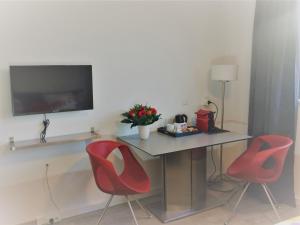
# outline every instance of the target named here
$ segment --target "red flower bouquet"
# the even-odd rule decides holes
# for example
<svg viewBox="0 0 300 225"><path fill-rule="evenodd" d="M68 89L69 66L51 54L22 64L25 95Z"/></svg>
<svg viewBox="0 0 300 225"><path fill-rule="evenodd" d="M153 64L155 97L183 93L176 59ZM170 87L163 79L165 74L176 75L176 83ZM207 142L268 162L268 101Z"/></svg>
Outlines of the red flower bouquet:
<svg viewBox="0 0 300 225"><path fill-rule="evenodd" d="M145 105L139 104L137 104L127 112L123 113L122 116L127 117L120 122L123 123L131 124L131 127L138 126L144 126L149 125L155 122L160 118L161 114L158 114L156 109L152 107Z"/></svg>

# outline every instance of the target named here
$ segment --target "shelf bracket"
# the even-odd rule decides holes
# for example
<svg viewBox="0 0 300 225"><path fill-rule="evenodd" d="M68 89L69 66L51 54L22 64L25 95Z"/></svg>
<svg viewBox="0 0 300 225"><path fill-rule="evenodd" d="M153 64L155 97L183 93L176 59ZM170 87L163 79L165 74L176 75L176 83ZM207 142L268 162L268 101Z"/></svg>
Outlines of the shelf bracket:
<svg viewBox="0 0 300 225"><path fill-rule="evenodd" d="M14 137L10 137L9 140L10 150L12 151L16 150L14 139Z"/></svg>
<svg viewBox="0 0 300 225"><path fill-rule="evenodd" d="M91 134L95 135L96 134L95 129L94 127L91 127L91 131L90 129Z"/></svg>

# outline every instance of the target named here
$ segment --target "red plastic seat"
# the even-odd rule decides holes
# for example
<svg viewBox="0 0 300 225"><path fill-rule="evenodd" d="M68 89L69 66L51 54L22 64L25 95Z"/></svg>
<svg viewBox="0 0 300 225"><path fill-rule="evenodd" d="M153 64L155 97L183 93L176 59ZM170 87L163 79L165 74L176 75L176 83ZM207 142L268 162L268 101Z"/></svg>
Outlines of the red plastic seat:
<svg viewBox="0 0 300 225"><path fill-rule="evenodd" d="M258 137L254 139L248 149L231 164L227 171L228 176L234 177L246 181L247 183L239 199L234 208L233 212L235 213L236 209L240 202L243 196L249 187L250 183L257 183L261 185L266 193L269 200L278 218L280 219L279 215L274 204L276 201L270 190L266 184L272 183L278 180L282 173L285 161L289 148L293 143L293 142L290 138L278 135L264 135Z"/></svg>
<svg viewBox="0 0 300 225"><path fill-rule="evenodd" d="M289 148L293 142L290 138L277 135L266 135L257 137L253 140L249 148L239 157L231 164L227 171L227 175L234 177L253 183L271 183L277 181L280 176L282 172L286 156ZM274 165L270 168L264 167L266 161L272 158L274 161ZM262 150L260 149L265 146L265 149Z"/></svg>
<svg viewBox="0 0 300 225"><path fill-rule="evenodd" d="M103 141L97 141L92 143L87 146L87 151L89 155L94 175L95 181L99 189L106 193L111 194L111 197L108 202L98 222L99 225L114 195L122 195L126 196L128 204L131 210L135 223L137 225L137 221L128 198L128 195L146 193L150 191L150 180L143 168L138 162L128 147L125 145L116 141L107 140ZM124 168L121 174L118 175L113 165L107 158L110 154L118 148L122 155L124 163ZM143 206L136 200L139 206L144 210L145 210ZM151 215L146 211L149 216Z"/></svg>

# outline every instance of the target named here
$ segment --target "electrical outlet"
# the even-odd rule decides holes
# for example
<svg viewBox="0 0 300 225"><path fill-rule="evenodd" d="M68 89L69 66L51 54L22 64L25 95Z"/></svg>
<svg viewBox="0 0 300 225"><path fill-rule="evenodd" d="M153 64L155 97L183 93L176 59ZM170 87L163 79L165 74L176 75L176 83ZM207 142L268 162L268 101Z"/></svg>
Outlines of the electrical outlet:
<svg viewBox="0 0 300 225"><path fill-rule="evenodd" d="M207 98L201 98L200 101L200 105L202 106L206 106L207 104Z"/></svg>
<svg viewBox="0 0 300 225"><path fill-rule="evenodd" d="M214 97L210 96L207 96L205 97L206 101L211 101L216 103L217 101L218 103L218 99Z"/></svg>
<svg viewBox="0 0 300 225"><path fill-rule="evenodd" d="M206 105L208 101L212 101L212 98L210 96L206 96L205 99L206 101Z"/></svg>
<svg viewBox="0 0 300 225"><path fill-rule="evenodd" d="M55 224L61 221L61 217L57 214L51 214L53 215L49 215L41 217L36 219L36 224L39 225L50 225Z"/></svg>

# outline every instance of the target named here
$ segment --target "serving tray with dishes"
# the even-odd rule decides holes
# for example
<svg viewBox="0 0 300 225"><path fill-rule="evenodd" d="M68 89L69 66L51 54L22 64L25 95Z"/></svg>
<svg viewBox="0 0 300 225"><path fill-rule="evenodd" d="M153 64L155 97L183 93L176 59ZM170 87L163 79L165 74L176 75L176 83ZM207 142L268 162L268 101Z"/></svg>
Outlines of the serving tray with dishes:
<svg viewBox="0 0 300 225"><path fill-rule="evenodd" d="M192 135L202 133L202 131L201 131L196 127L192 126L188 126L185 130L184 128L180 133L178 132L169 132L166 127L160 127L156 130L160 133L161 133L174 137L180 137Z"/></svg>

